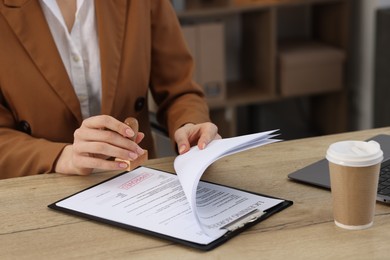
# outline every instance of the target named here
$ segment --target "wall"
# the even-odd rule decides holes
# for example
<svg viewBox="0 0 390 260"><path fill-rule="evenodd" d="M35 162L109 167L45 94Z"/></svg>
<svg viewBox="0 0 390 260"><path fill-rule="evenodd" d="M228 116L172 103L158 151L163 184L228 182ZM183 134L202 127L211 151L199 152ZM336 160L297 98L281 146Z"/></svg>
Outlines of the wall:
<svg viewBox="0 0 390 260"><path fill-rule="evenodd" d="M375 13L377 9L382 8L390 7L390 0L354 0L355 4L353 12L353 18L352 23L354 36L351 43L352 53L352 57L350 77L352 96L352 117L354 124L354 128L359 129L368 129L373 127L373 109L374 63L375 29Z"/></svg>

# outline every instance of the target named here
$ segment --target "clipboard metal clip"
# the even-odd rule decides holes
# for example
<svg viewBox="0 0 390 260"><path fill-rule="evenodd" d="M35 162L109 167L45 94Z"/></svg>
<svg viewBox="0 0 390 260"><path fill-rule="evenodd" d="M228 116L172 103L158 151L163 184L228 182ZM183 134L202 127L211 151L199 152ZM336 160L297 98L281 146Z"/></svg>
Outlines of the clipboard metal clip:
<svg viewBox="0 0 390 260"><path fill-rule="evenodd" d="M255 221L263 215L266 213L264 212L257 209L256 209L252 211L243 216L236 220L222 227L222 229L226 229L231 232L232 232L243 227L248 223L254 222Z"/></svg>

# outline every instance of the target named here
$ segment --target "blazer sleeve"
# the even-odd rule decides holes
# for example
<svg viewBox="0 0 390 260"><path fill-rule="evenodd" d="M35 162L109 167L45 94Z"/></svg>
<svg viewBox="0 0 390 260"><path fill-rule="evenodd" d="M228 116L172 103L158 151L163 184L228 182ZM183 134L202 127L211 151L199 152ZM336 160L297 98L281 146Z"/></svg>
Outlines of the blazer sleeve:
<svg viewBox="0 0 390 260"><path fill-rule="evenodd" d="M58 156L67 144L65 143L61 143L51 142L45 139L39 138L35 138L28 134L18 129L18 125L4 103L4 99L0 96L0 144L0 163L1 167L0 174L0 179L5 178L26 176L27 175L34 175L38 173L46 173L53 172L53 168Z"/></svg>
<svg viewBox="0 0 390 260"><path fill-rule="evenodd" d="M194 62L183 36L176 14L168 0L160 0L158 1L152 1L152 43L151 82L151 91L154 98L159 107L157 117L160 123L166 126L171 137L177 129L186 123L201 123L210 121L208 108L202 88L192 80L192 75L194 67Z"/></svg>

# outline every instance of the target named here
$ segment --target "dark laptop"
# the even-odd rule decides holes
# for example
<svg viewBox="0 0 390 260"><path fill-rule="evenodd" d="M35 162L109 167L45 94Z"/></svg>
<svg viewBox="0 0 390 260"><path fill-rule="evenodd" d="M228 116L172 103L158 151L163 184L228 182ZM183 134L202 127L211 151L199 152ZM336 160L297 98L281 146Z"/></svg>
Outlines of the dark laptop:
<svg viewBox="0 0 390 260"><path fill-rule="evenodd" d="M330 189L330 180L328 162L325 158L321 160L307 166L288 175L289 179L300 182L325 188ZM390 203L390 135L378 135L368 140L374 140L380 143L382 150L384 154L384 159L381 165L381 170L379 179L378 188L377 200L383 202Z"/></svg>

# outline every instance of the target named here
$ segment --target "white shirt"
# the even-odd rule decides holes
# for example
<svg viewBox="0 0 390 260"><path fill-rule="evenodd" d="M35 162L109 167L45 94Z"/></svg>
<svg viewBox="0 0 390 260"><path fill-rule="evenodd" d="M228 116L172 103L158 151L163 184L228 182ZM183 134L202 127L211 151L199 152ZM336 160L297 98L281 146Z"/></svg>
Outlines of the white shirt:
<svg viewBox="0 0 390 260"><path fill-rule="evenodd" d="M74 24L70 34L57 4L56 0L40 0L41 5L56 45L80 103L82 115L84 119L94 115L100 114L101 110L101 73L100 56L96 20L94 0L77 0L77 9Z"/></svg>

